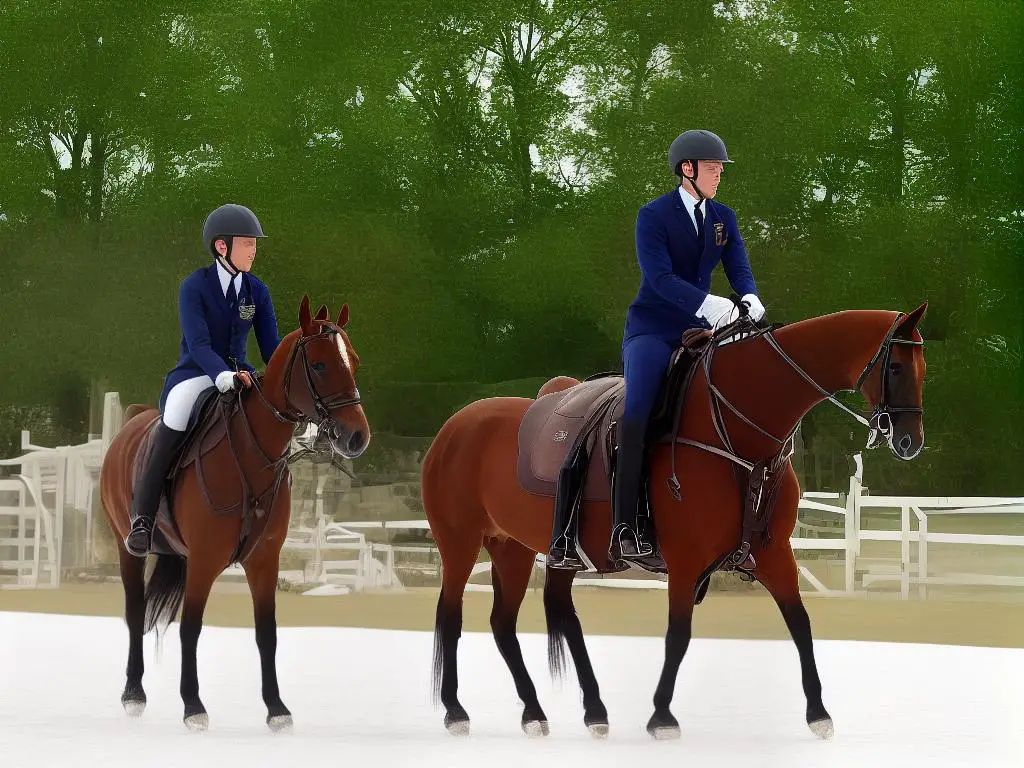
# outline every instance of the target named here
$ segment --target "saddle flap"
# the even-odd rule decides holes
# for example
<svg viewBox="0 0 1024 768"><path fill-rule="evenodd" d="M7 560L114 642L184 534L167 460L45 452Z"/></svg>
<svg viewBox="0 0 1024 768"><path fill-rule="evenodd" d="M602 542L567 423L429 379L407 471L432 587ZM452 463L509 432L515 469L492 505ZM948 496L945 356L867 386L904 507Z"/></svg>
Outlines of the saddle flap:
<svg viewBox="0 0 1024 768"><path fill-rule="evenodd" d="M226 436L228 419L219 417L227 410L229 415L237 406L237 396L233 393L221 393L214 386L203 391L196 400L191 411L177 461L172 466L170 474L172 476L215 447ZM230 399L234 405L225 410L217 407L224 398Z"/></svg>
<svg viewBox="0 0 1024 768"><path fill-rule="evenodd" d="M551 393L538 398L528 409L520 424L517 469L520 485L530 493L546 496L555 496L558 475L570 452L588 440L593 446L595 429L607 428L610 416L616 404L621 405L624 382L621 376L610 377L580 383L567 390ZM606 482L602 484L600 476L592 481L588 478L586 499L609 499L609 494ZM588 467L588 475L600 474L591 472Z"/></svg>

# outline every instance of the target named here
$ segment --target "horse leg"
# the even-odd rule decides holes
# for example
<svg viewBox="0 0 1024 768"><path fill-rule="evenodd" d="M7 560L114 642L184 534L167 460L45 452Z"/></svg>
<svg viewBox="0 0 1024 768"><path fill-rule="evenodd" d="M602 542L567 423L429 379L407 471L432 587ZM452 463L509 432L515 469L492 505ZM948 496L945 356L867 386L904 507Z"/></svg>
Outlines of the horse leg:
<svg viewBox="0 0 1024 768"><path fill-rule="evenodd" d="M121 701L126 713L132 717L141 716L146 708L147 698L142 683L144 671L143 639L146 608L145 593L145 573L146 559L133 556L128 553L121 538L114 534L118 549L120 573L125 596L125 618L129 634L129 650L126 671L126 683L122 694Z"/></svg>
<svg viewBox="0 0 1024 768"><path fill-rule="evenodd" d="M758 578L776 601L788 629L797 647L801 665L802 683L807 703L806 720L811 731L821 739L830 739L834 732L833 722L822 701L822 687L815 662L810 621L799 592L799 578L797 564L788 539L775 541L773 545L758 555L756 573Z"/></svg>
<svg viewBox="0 0 1024 768"><path fill-rule="evenodd" d="M678 738L680 734L679 723L669 711L679 668L691 639L694 592L697 579L673 577L670 567L668 583L669 617L666 639L664 664L653 699L654 711L647 725L647 732L656 739Z"/></svg>
<svg viewBox="0 0 1024 768"><path fill-rule="evenodd" d="M263 549L254 553L243 565L253 601L256 642L260 653L262 681L262 695L268 711L266 722L270 729L276 732L291 729L293 723L291 713L280 698L276 667L277 632L276 615L276 596L280 548L268 548L266 542Z"/></svg>
<svg viewBox="0 0 1024 768"><path fill-rule="evenodd" d="M544 604L548 635L548 655L550 671L553 678L560 678L564 672L565 662L563 639L568 644L583 695L584 723L595 738L605 738L609 731L607 710L600 697L599 686L586 647L581 625L572 600L571 590L575 571L548 568L545 575Z"/></svg>
<svg viewBox="0 0 1024 768"><path fill-rule="evenodd" d="M199 687L197 669L197 649L204 611L213 583L226 563L213 567L194 550L187 563L185 591L180 630L181 651L182 655L180 682L180 693L184 706L184 723L190 730L207 730L209 722L208 714L199 696Z"/></svg>
<svg viewBox="0 0 1024 768"><path fill-rule="evenodd" d="M444 721L445 726L451 734L460 736L469 734L469 716L458 700L457 649L462 629L462 605L465 586L470 577L478 556L483 537L481 529L468 534L437 528L433 533L442 558L442 584L437 606L434 637L434 653L432 674L435 699L439 696L446 710Z"/></svg>
<svg viewBox="0 0 1024 768"><path fill-rule="evenodd" d="M549 725L538 699L536 689L526 667L516 633L517 617L528 587L535 560L535 554L514 539L489 538L484 541L484 545L491 557L492 567L493 604L490 621L495 642L511 673L519 696L524 705L521 723L523 731L530 737L549 734Z"/></svg>

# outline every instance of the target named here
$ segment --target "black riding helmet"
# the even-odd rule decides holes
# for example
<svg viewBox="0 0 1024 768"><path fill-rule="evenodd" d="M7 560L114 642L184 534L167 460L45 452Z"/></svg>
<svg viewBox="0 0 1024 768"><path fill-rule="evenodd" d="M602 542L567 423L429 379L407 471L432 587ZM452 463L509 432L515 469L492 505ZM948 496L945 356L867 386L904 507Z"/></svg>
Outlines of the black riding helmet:
<svg viewBox="0 0 1024 768"><path fill-rule="evenodd" d="M236 204L226 204L217 208L208 215L203 228L203 240L206 248L233 276L238 270L231 261L232 236L266 238L257 216L248 207ZM222 258L215 248L213 243L218 239L224 239L228 246L227 258Z"/></svg>
<svg viewBox="0 0 1024 768"><path fill-rule="evenodd" d="M721 138L710 131L699 129L692 129L681 134L671 143L668 153L668 162L670 171L680 178L685 178L691 182L703 200L704 196L696 184L697 175L699 170L694 162L694 173L692 177L684 176L682 169L682 163L686 161L709 160L733 163L728 157L726 147Z"/></svg>

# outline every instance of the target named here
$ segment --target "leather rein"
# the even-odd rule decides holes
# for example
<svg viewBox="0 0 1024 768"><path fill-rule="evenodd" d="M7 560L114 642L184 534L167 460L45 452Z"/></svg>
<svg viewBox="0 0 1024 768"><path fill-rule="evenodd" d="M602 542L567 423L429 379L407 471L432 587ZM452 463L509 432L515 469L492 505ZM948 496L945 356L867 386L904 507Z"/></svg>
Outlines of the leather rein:
<svg viewBox="0 0 1024 768"><path fill-rule="evenodd" d="M901 312L896 317L879 347L857 379L856 390L860 387L879 360L883 361L881 397L870 418L866 419L836 399L835 395L824 389L783 350L772 333L773 327L758 328L746 313L732 323L719 329L708 342L700 358L706 377L714 426L725 450L678 436L678 412L673 432L673 442L699 448L725 458L749 471L756 465L738 456L729 437L719 403L723 404L742 421L779 445L779 449L766 468L766 472L773 473L793 454L795 434L800 425L800 421L781 439L768 432L739 411L713 383L711 373L712 359L721 339L741 334L743 340L761 337L775 350L790 367L829 401L869 428L868 449L876 448L882 436L887 440L892 436L893 424L892 414L909 413L924 413L920 406L894 406L889 403L889 370L893 345L923 346L925 342L895 337L896 331L907 314ZM671 451L671 475L667 483L674 498L680 500L680 485L676 472L675 451Z"/></svg>

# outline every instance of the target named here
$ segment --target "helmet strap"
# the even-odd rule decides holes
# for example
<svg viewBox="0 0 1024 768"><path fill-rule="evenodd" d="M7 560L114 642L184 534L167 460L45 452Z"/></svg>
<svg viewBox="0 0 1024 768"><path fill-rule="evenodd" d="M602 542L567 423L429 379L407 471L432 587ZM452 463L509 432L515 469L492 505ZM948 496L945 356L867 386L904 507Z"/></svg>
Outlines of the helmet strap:
<svg viewBox="0 0 1024 768"><path fill-rule="evenodd" d="M221 256L214 247L214 252L216 255L216 261L222 265L232 278L240 273L238 269L231 260L231 255L233 238L219 237L215 239L221 239L225 241L227 248L227 255Z"/></svg>
<svg viewBox="0 0 1024 768"><path fill-rule="evenodd" d="M686 176L685 173L682 169L682 162L680 165L680 175L689 182L697 193L698 197L698 204L700 204L706 197L696 182L699 171L698 160L691 160L689 161L694 169L694 173L692 177Z"/></svg>

